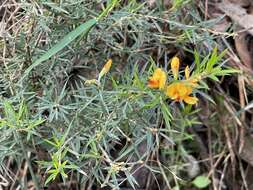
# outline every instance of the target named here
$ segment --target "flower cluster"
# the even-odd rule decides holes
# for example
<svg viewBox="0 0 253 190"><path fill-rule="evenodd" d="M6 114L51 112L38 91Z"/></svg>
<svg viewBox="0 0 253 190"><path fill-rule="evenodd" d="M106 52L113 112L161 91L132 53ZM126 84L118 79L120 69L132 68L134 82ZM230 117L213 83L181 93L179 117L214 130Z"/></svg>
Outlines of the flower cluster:
<svg viewBox="0 0 253 190"><path fill-rule="evenodd" d="M198 84L197 83L201 80L201 76L190 76L190 71L188 65L185 69L185 79L183 80L179 80L179 71L180 61L178 57L174 57L171 62L171 68L174 80L168 85L166 85L167 75L165 71L160 68L155 69L153 76L150 77L148 81L148 87L155 89L158 89L164 91L166 95L170 98L175 101L183 101L188 104L196 104L198 100L196 97L192 96L191 95L193 91L194 87L195 89Z"/></svg>

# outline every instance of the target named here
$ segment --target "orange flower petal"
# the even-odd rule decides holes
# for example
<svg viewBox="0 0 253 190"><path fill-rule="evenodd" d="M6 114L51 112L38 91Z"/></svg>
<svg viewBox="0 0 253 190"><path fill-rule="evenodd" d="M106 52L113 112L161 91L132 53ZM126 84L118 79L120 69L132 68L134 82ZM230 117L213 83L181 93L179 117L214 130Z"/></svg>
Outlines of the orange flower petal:
<svg viewBox="0 0 253 190"><path fill-rule="evenodd" d="M189 90L188 85L187 87L184 83L180 82L180 84L179 82L177 86L177 90L179 94L179 95L181 98L181 99L186 96L190 94L191 92L189 94L190 88Z"/></svg>
<svg viewBox="0 0 253 190"><path fill-rule="evenodd" d="M149 79L148 82L148 87L153 88L159 88L159 81L157 80Z"/></svg>
<svg viewBox="0 0 253 190"><path fill-rule="evenodd" d="M148 82L148 86L152 88L159 88L160 90L164 89L166 83L167 77L167 75L162 69L158 68L154 71L152 78L151 76Z"/></svg>
<svg viewBox="0 0 253 190"><path fill-rule="evenodd" d="M164 89L166 82L167 78L167 74L163 71L161 71L160 76L159 84L159 88L160 90Z"/></svg>
<svg viewBox="0 0 253 190"><path fill-rule="evenodd" d="M191 104L192 105L197 103L198 102L198 98L189 96L188 96L183 99L187 104Z"/></svg>
<svg viewBox="0 0 253 190"><path fill-rule="evenodd" d="M168 86L167 87L165 93L167 96L174 100L178 100L177 101L181 100L185 100L189 102L190 104L190 102L194 102L194 99L189 98L189 96L192 92L193 90L191 86L189 86L182 82L175 82L177 83L173 83Z"/></svg>
<svg viewBox="0 0 253 190"><path fill-rule="evenodd" d="M186 93L188 95L190 95L191 94L193 90L191 86L189 85L185 85Z"/></svg>
<svg viewBox="0 0 253 190"><path fill-rule="evenodd" d="M168 86L167 86L166 90L165 94L166 92L166 95L172 99L177 99L179 95L178 96L178 92L177 83L173 83L171 84Z"/></svg>

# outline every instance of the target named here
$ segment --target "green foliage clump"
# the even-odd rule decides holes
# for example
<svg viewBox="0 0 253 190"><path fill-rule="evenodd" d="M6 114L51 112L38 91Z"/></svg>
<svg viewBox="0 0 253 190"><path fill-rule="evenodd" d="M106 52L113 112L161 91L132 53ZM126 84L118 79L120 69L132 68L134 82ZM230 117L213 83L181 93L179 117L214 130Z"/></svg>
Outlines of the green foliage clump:
<svg viewBox="0 0 253 190"><path fill-rule="evenodd" d="M197 116L198 108L187 105L178 104L163 97L161 93L148 88L146 83L153 67L162 67L168 71L169 59L177 53L186 58L186 53L191 57L187 64L194 66L193 73L204 75L218 82L220 77L236 71L225 68L224 53L218 55L213 36L206 31L202 32L200 28L210 28L214 22L203 22L194 7L194 2L174 1L171 9L162 4L152 10L145 2L112 0L107 2L82 0L65 0L61 1L41 1L20 3L20 10L14 19L22 21L23 16L28 19L18 23L19 31L10 33L11 37L1 38L1 44L4 48L3 53L6 57L1 65L0 80L1 95L0 114L1 147L0 162L2 172L10 157L17 172L26 162L32 179L26 177L15 182L18 187L26 188L28 180L32 180L36 189L44 188L55 181L66 184L75 180L77 185L76 189L94 186L119 189L124 185L134 188L141 182L136 176L138 169L145 168L148 172L148 177L159 181L161 187L185 186L180 175L187 170L184 166L191 151L186 148L184 142L194 143L194 136L186 130L199 123ZM207 82L203 80L197 92L200 98L209 99ZM102 76L98 74L107 58L114 60L110 72ZM205 51L205 46L214 51L210 53ZM194 44L196 52L190 50ZM190 10L185 16L182 12ZM146 185L151 185L150 180Z"/></svg>

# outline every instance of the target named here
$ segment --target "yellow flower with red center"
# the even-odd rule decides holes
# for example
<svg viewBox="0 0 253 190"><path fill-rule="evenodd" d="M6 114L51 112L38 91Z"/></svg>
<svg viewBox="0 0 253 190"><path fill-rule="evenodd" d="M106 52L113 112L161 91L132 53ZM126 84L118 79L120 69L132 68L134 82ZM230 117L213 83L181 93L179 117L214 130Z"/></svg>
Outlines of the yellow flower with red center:
<svg viewBox="0 0 253 190"><path fill-rule="evenodd" d="M167 75L162 69L158 68L156 69L155 70L152 77L149 78L148 83L148 87L155 89L160 89L160 90L164 89L166 83Z"/></svg>

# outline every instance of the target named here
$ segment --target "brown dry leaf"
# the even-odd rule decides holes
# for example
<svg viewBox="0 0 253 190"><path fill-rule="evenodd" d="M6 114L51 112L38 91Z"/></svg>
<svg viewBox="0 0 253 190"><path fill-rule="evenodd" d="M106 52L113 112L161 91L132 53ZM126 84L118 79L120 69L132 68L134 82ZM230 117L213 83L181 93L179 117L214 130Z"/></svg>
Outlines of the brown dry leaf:
<svg viewBox="0 0 253 190"><path fill-rule="evenodd" d="M250 0L229 0L230 2L238 5L242 7L246 7L250 6L251 3Z"/></svg>
<svg viewBox="0 0 253 190"><path fill-rule="evenodd" d="M245 177L248 184L248 188L249 190L253 189L253 179L252 181L253 177L253 167L249 165L250 166L247 166L245 173L246 176Z"/></svg>
<svg viewBox="0 0 253 190"><path fill-rule="evenodd" d="M242 62L248 69L252 69L253 67L253 58L252 60L253 54L253 45L251 41L252 41L253 37L246 32L238 34L235 38L235 46L238 54Z"/></svg>
<svg viewBox="0 0 253 190"><path fill-rule="evenodd" d="M240 58L244 66L248 68L250 70L252 70L253 66L253 46L252 41L253 37L250 35L253 35L253 14L250 14L246 12L248 11L242 7L251 7L251 2L248 0L224 0L223 2L218 4L218 8L221 10L234 21L241 27L237 27L241 30L245 30L245 32L238 33L238 34L235 38L235 45L238 55Z"/></svg>
<svg viewBox="0 0 253 190"><path fill-rule="evenodd" d="M234 21L239 25L246 30L252 35L253 35L253 15L247 13L246 9L242 8L239 4L235 4L230 2L226 0L222 1L224 2L218 4L218 8L222 11Z"/></svg>
<svg viewBox="0 0 253 190"><path fill-rule="evenodd" d="M230 25L230 22L226 19L228 18L224 18L221 20L213 26L212 30L216 32L226 32ZM221 17L223 15L219 13L214 13L209 15L213 18Z"/></svg>
<svg viewBox="0 0 253 190"><path fill-rule="evenodd" d="M213 26L212 31L217 32L223 32L227 31L227 30L231 24L227 17L222 18L224 14L218 7L217 9L218 4L217 0L209 0L207 1L205 0L205 15L208 19L212 19L223 18Z"/></svg>

